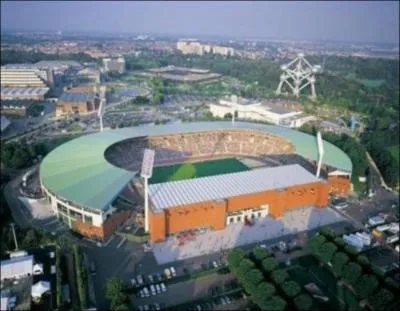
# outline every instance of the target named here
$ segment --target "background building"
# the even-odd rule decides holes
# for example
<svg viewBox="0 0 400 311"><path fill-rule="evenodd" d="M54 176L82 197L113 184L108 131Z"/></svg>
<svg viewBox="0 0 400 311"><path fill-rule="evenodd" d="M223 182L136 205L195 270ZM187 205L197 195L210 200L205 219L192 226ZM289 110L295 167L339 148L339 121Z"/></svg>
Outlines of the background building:
<svg viewBox="0 0 400 311"><path fill-rule="evenodd" d="M66 88L57 101L56 112L56 117L63 116L73 114L85 114L90 113L95 111L99 108L100 100L99 88L96 86L90 85L92 86L85 86L70 88Z"/></svg>
<svg viewBox="0 0 400 311"><path fill-rule="evenodd" d="M316 119L311 116L305 116L301 110L298 107L286 102L274 101L270 100L266 101L251 100L232 95L231 97L227 97L220 100L219 103L215 103L209 104L210 113L217 117L223 118L228 114L235 114L235 118L248 119L272 123L272 124L290 127L301 127L304 123Z"/></svg>
<svg viewBox="0 0 400 311"><path fill-rule="evenodd" d="M103 63L104 71L107 72L118 72L121 74L125 72L125 61L123 57L119 57L117 58L105 58L103 59Z"/></svg>
<svg viewBox="0 0 400 311"><path fill-rule="evenodd" d="M235 51L233 48L214 45L204 45L196 41L182 40L177 42L177 49L180 51L184 54L190 54L203 55L206 53L210 53L217 54L225 56L231 55L232 56L234 55Z"/></svg>

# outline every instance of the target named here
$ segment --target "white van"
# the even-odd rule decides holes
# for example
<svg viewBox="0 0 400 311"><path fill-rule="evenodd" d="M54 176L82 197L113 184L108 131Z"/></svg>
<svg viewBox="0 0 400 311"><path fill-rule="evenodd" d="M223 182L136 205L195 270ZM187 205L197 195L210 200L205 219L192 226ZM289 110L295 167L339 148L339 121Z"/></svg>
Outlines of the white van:
<svg viewBox="0 0 400 311"><path fill-rule="evenodd" d="M176 272L174 268L175 267L170 267L170 270L173 277L176 277Z"/></svg>

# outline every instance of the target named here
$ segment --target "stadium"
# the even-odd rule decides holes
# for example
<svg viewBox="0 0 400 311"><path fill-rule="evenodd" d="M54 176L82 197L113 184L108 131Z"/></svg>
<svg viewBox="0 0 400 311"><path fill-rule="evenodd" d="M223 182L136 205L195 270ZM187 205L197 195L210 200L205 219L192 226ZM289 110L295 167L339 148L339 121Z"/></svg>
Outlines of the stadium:
<svg viewBox="0 0 400 311"><path fill-rule="evenodd" d="M167 237L192 230L221 230L235 222L250 223L268 215L279 220L286 211L306 206L327 207L329 193L346 194L350 189L352 163L345 153L330 143L323 141L325 153L320 178L315 175L318 150L316 137L286 128L270 125L240 122L198 122L155 126L151 125L113 130L86 135L68 142L55 149L44 158L40 167L40 180L42 189L57 216L72 229L85 236L98 240L107 240L115 230L134 215L143 214L143 184L140 172L144 149L149 148L155 151L153 175L149 181L148 194L149 204L148 221L150 242L163 242Z"/></svg>

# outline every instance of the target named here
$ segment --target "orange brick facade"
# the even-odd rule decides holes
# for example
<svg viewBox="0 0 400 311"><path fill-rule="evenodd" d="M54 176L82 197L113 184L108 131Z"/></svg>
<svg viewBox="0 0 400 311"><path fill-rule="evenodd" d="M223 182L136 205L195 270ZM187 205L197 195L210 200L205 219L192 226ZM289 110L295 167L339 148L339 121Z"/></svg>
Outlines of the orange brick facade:
<svg viewBox="0 0 400 311"><path fill-rule="evenodd" d="M111 235L113 231L127 220L131 215L131 211L121 211L111 215L106 221L105 221L101 227L94 226L89 224L78 221L74 222L74 229L81 234L90 238L96 239L104 241L108 239Z"/></svg>
<svg viewBox="0 0 400 311"><path fill-rule="evenodd" d="M160 242L164 240L167 235L177 233L184 230L195 229L201 227L210 227L217 231L225 228L228 213L250 208L257 208L268 203L269 209L269 214L276 218L282 217L285 211L289 209L310 205L318 207L324 207L328 205L329 188L329 184L325 182L318 182L310 184L288 188L282 191L267 191L248 195L226 198L225 200L206 202L176 207L157 213L150 211L149 216L150 241L155 242Z"/></svg>
<svg viewBox="0 0 400 311"><path fill-rule="evenodd" d="M350 179L344 177L336 176L329 176L328 178L329 190L330 194L331 192L335 193L345 195L349 193L351 189L351 183Z"/></svg>

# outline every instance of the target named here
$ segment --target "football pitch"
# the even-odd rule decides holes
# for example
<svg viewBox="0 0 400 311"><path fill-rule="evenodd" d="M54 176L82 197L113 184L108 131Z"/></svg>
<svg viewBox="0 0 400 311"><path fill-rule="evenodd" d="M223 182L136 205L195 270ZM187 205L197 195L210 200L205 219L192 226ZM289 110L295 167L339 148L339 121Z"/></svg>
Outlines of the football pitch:
<svg viewBox="0 0 400 311"><path fill-rule="evenodd" d="M153 184L165 182L170 181L176 181L223 174L237 172L246 171L250 169L237 159L233 158L229 158L225 159L214 160L192 163L186 163L168 166L154 168L152 177L149 181L149 184Z"/></svg>

